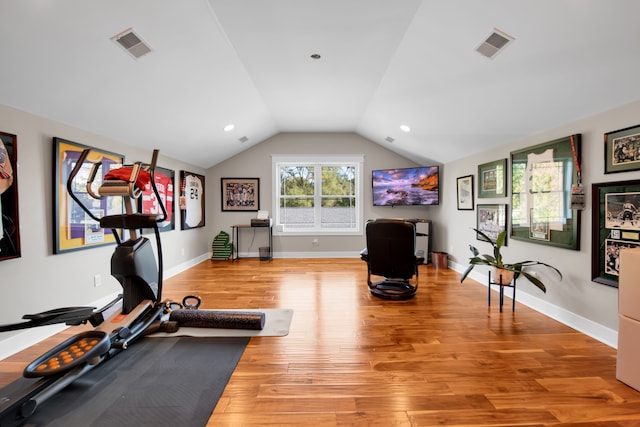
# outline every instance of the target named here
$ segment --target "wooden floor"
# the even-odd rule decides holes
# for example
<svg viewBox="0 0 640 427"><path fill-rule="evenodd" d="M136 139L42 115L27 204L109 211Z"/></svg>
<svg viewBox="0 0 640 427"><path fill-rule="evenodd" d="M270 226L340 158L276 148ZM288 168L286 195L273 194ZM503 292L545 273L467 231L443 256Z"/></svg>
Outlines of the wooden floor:
<svg viewBox="0 0 640 427"><path fill-rule="evenodd" d="M368 295L364 262L357 259L276 259L268 263L244 258L237 263L207 261L166 281L164 298L180 299L186 294L195 293L203 297L203 308L293 308L294 312L290 333L287 337L252 338L211 417L208 426L605 426L640 426L640 393L615 379L616 350L517 303L514 314L507 298L503 314L496 304L487 308L486 288L468 279L462 286L456 271L435 269L431 266L420 266L420 287L416 298L402 302L385 301ZM25 364L51 346L51 339L1 362L0 385L20 375Z"/></svg>

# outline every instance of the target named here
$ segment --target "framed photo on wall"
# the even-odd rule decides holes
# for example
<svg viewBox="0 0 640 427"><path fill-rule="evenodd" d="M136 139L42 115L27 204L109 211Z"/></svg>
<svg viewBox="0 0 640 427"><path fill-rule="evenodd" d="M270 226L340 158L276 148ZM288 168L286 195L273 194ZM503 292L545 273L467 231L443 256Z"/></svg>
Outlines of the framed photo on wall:
<svg viewBox="0 0 640 427"><path fill-rule="evenodd" d="M221 178L221 201L222 211L257 211L260 209L259 188L259 178Z"/></svg>
<svg viewBox="0 0 640 427"><path fill-rule="evenodd" d="M17 139L16 135L0 132L0 261L8 259L17 258L21 256L19 228L18 196L17 175L16 171L17 159Z"/></svg>
<svg viewBox="0 0 640 427"><path fill-rule="evenodd" d="M605 173L613 173L640 170L640 125L629 127L604 134L605 162Z"/></svg>
<svg viewBox="0 0 640 427"><path fill-rule="evenodd" d="M501 232L506 229L507 213L507 204L477 204L477 222L476 229L480 231L495 241ZM476 238L482 241L487 241L478 234L477 233ZM507 238L505 238L504 246L507 246Z"/></svg>
<svg viewBox="0 0 640 427"><path fill-rule="evenodd" d="M457 210L474 210L473 175L468 175L461 177L457 178Z"/></svg>
<svg viewBox="0 0 640 427"><path fill-rule="evenodd" d="M205 176L182 170L180 173L180 199L181 225L183 230L204 227L205 223Z"/></svg>
<svg viewBox="0 0 640 427"><path fill-rule="evenodd" d="M84 149L91 148L89 155L72 184L73 191L81 201L86 201L86 206L93 206L93 214L99 218L106 215L121 214L124 210L124 205L121 197L113 197L97 200L92 198L87 191L86 184L93 164L101 165L94 180L95 191L102 184L103 178L110 170L122 167L125 156L118 154L59 138L53 137L53 192L54 218L53 235L54 239L53 252L57 254L75 250L79 250L116 243L116 240L111 229L102 229L97 222L91 219L85 212L68 194L66 185L69 176Z"/></svg>
<svg viewBox="0 0 640 427"><path fill-rule="evenodd" d="M640 180L592 184L592 191L592 274L592 281L618 288L619 270L619 256L621 251L627 248L635 248L640 247Z"/></svg>
<svg viewBox="0 0 640 427"><path fill-rule="evenodd" d="M478 166L478 198L483 198L502 197L506 196L507 159L502 159L488 163L482 164Z"/></svg>

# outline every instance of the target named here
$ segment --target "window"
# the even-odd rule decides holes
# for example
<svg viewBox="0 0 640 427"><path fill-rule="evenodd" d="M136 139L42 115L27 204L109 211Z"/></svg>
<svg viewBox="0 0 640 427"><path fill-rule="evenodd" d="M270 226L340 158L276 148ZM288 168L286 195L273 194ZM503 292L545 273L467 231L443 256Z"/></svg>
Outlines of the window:
<svg viewBox="0 0 640 427"><path fill-rule="evenodd" d="M363 156L273 156L274 186L274 210L275 234L284 235L304 235L327 234L339 235L348 234L362 234L362 225L363 207L361 202L362 190L362 170Z"/></svg>

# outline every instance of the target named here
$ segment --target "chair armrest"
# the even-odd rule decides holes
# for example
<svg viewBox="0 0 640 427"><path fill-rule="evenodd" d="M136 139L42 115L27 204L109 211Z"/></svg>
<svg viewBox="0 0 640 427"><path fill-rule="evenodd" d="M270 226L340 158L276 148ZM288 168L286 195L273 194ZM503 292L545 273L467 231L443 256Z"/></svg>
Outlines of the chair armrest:
<svg viewBox="0 0 640 427"><path fill-rule="evenodd" d="M361 258L361 260L366 261L368 261L368 250L367 248L363 248L365 249L361 250L359 254Z"/></svg>

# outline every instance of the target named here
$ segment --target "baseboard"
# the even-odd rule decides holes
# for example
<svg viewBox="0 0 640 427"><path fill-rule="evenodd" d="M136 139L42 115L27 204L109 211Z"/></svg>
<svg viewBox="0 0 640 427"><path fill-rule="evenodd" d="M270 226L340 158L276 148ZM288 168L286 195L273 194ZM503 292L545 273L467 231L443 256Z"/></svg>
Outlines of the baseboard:
<svg viewBox="0 0 640 427"><path fill-rule="evenodd" d="M275 258L360 258L359 252L351 251L313 251L311 252L284 252L274 253L273 256Z"/></svg>
<svg viewBox="0 0 640 427"><path fill-rule="evenodd" d="M70 326L63 324L57 324L25 329L5 339L0 340L0 361L33 345L62 331ZM187 261L169 269L164 270L163 278L167 279L201 262L210 258L210 254L204 254L200 256ZM88 304L86 306L102 307L115 298L119 293L115 293Z"/></svg>
<svg viewBox="0 0 640 427"><path fill-rule="evenodd" d="M618 335L617 331L592 321L534 296L525 292L518 292L517 297L517 302L529 307L580 332L617 350L617 339ZM474 280L483 286L487 286L487 276L473 270L468 277ZM449 264L450 268L458 272L462 273L466 267L459 264L450 262ZM505 291L505 295L510 298L513 296L512 289L508 288Z"/></svg>

